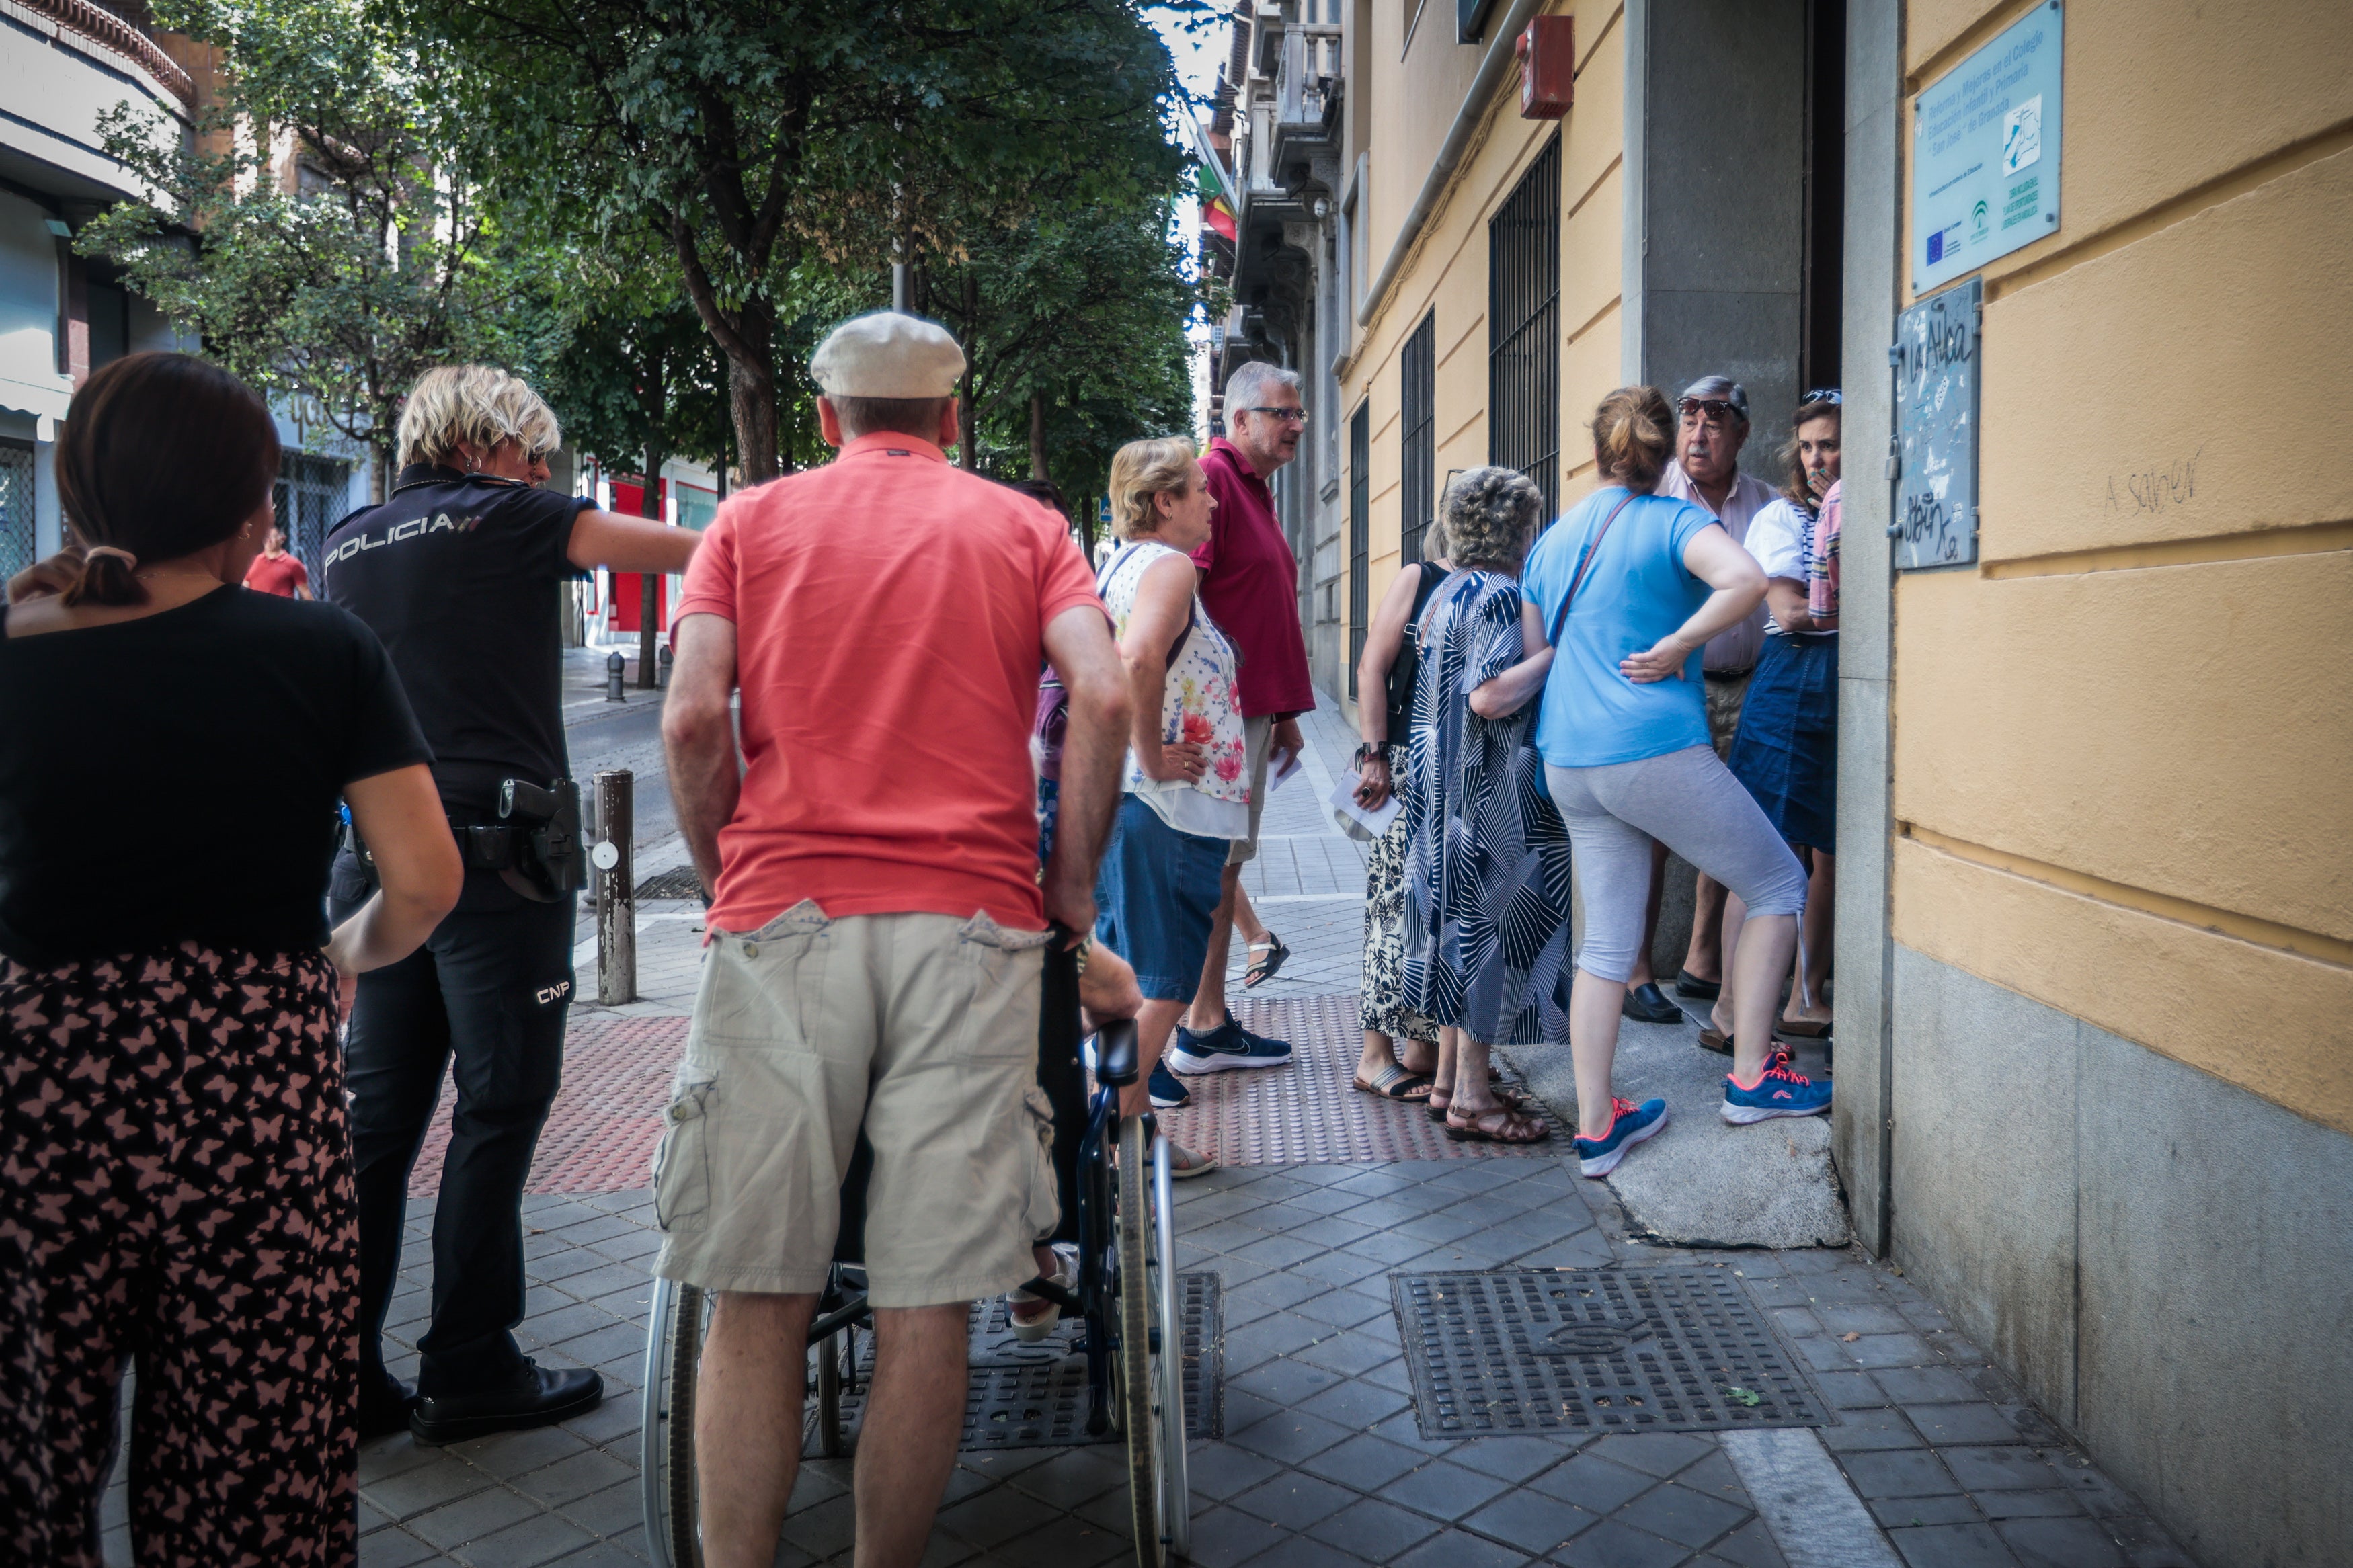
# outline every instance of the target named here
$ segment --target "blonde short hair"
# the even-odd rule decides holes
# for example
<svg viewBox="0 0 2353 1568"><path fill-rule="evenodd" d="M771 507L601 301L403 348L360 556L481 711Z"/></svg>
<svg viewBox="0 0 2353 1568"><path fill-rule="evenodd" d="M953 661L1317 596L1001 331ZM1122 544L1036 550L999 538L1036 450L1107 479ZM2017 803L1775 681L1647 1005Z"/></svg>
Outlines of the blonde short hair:
<svg viewBox="0 0 2353 1568"><path fill-rule="evenodd" d="M461 441L484 453L511 438L533 455L551 451L561 444L561 429L555 415L535 393L504 370L487 364L437 367L422 375L405 402L397 426L398 464L404 468L417 463L444 463L456 458Z"/></svg>
<svg viewBox="0 0 2353 1568"><path fill-rule="evenodd" d="M1111 464L1109 484L1113 533L1124 541L1155 532L1158 523L1152 506L1155 495L1185 493L1197 451L1190 438L1174 436L1133 441L1119 448Z"/></svg>

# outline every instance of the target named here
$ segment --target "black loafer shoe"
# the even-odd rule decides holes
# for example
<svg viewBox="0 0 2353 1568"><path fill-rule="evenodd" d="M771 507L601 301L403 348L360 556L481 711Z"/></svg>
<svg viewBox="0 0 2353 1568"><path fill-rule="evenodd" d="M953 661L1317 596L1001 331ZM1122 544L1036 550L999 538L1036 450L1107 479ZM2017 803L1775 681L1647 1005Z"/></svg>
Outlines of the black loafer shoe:
<svg viewBox="0 0 2353 1568"><path fill-rule="evenodd" d="M1622 1004L1622 1013L1625 1017L1647 1023L1661 1024L1683 1022L1684 1016L1681 1008L1667 998L1654 982L1628 989Z"/></svg>
<svg viewBox="0 0 2353 1568"><path fill-rule="evenodd" d="M411 1418L417 1402L413 1385L388 1376L374 1386L363 1385L358 1410L358 1432L363 1440L409 1430Z"/></svg>
<svg viewBox="0 0 2353 1568"><path fill-rule="evenodd" d="M506 1430L529 1429L566 1420L595 1408L604 1396L601 1376L592 1369L547 1369L527 1363L527 1376L521 1382L498 1390L420 1397L408 1428L419 1443L441 1445Z"/></svg>
<svg viewBox="0 0 2353 1568"><path fill-rule="evenodd" d="M1720 995L1721 983L1694 975L1688 969L1680 971L1673 986L1679 995L1702 1000L1713 1001Z"/></svg>

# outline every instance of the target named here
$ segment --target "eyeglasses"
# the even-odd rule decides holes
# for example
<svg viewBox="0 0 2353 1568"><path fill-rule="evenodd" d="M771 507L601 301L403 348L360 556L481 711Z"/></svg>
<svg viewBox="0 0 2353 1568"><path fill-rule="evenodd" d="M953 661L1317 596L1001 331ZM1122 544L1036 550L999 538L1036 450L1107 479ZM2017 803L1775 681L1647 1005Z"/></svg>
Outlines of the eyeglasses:
<svg viewBox="0 0 2353 1568"><path fill-rule="evenodd" d="M1834 405L1842 405L1842 394L1841 388L1832 387L1808 391L1800 397L1801 404L1826 403Z"/></svg>
<svg viewBox="0 0 2353 1568"><path fill-rule="evenodd" d="M1310 416L1307 411L1301 407L1264 406L1240 408L1238 413L1265 416L1304 427L1308 425Z"/></svg>
<svg viewBox="0 0 2353 1568"><path fill-rule="evenodd" d="M1721 426L1733 417L1746 418L1738 407L1728 400L1684 398L1678 406L1683 421L1690 424L1695 417L1704 416L1710 426Z"/></svg>

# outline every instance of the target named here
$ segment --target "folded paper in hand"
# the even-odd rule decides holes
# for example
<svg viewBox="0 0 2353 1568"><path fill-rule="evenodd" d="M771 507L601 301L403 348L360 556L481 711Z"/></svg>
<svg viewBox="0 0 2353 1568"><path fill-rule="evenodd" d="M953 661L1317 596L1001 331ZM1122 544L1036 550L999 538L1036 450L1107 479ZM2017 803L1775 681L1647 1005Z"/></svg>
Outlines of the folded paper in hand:
<svg viewBox="0 0 2353 1568"><path fill-rule="evenodd" d="M1354 798L1360 781L1354 773L1345 775L1327 801L1336 826L1344 833L1358 841L1372 842L1381 838L1401 813L1401 803L1393 792L1378 808L1367 809Z"/></svg>

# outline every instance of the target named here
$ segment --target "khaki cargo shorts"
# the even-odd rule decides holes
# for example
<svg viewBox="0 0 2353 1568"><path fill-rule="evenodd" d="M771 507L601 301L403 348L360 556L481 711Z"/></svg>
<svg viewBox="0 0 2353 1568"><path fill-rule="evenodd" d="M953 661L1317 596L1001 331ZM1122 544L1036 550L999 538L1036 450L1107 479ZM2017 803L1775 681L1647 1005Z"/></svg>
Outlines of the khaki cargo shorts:
<svg viewBox="0 0 2353 1568"><path fill-rule="evenodd" d="M1244 731L1247 768L1250 781L1248 837L1232 842L1227 865L1240 865L1255 858L1268 786L1272 715L1245 718Z"/></svg>
<svg viewBox="0 0 2353 1568"><path fill-rule="evenodd" d="M1050 933L1006 930L983 912L967 919L917 913L829 918L806 900L754 933L711 931L685 1055L676 1075L653 1177L662 1241L656 1274L712 1290L804 1294L824 1287L839 1226L839 1193L862 1121L874 1152L864 1237L870 1299L876 1307L901 1308L967 1301L1005 1292L1035 1276L1030 1239L1051 1232L1058 1218L1050 1107L1036 1085L1043 951Z"/></svg>

